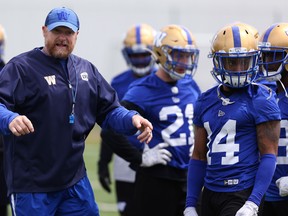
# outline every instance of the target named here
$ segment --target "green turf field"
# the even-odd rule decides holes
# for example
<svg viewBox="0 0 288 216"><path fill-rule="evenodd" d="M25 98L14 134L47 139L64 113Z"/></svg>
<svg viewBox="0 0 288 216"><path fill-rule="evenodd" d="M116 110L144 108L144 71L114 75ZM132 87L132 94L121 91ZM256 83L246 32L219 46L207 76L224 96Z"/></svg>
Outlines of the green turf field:
<svg viewBox="0 0 288 216"><path fill-rule="evenodd" d="M92 185L94 192L95 198L100 210L100 215L103 216L117 216L119 215L116 208L115 190L114 183L112 180L113 184L111 187L112 189L112 193L110 194L103 190L100 184L99 183L96 169L96 165L98 160L99 152L99 128L100 127L96 126L95 127L91 132L89 136L86 141L86 146L84 155L85 159L86 167L88 171L88 175ZM111 162L110 167L111 172L113 168L113 166L112 168L113 163L112 164ZM111 173L111 178L113 178L113 173L112 171Z"/></svg>
<svg viewBox="0 0 288 216"><path fill-rule="evenodd" d="M89 178L93 188L96 201L100 210L100 216L119 216L116 207L114 183L114 181L111 187L112 189L112 193L110 194L103 190L100 184L99 183L96 169L96 165L98 160L99 152L99 128L97 125L91 132L89 136L86 141L86 145L84 154L86 166L88 173ZM113 166L112 168L113 163L111 163L111 167L110 167L112 170ZM9 216L13 215L9 211ZM111 172L111 175L113 175L113 172ZM110 177L113 178L113 176Z"/></svg>

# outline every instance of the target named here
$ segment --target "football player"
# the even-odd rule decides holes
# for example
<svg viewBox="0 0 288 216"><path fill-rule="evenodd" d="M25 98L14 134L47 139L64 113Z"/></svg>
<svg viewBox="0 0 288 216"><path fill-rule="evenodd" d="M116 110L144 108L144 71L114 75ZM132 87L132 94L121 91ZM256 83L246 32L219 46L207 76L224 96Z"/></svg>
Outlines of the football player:
<svg viewBox="0 0 288 216"><path fill-rule="evenodd" d="M288 144L287 140L288 130L288 113L287 109L288 103L288 96L287 92L288 84L288 32L288 23L275 23L267 28L260 37L259 44L259 48L261 55L261 61L258 63L261 69L260 78L264 78L270 82L276 82L277 86L276 93L277 91L278 104L281 110L281 128L277 159L277 166L271 183L266 193L263 211L263 216L268 216L272 215L279 216L286 216L288 211L288 161L287 150Z"/></svg>
<svg viewBox="0 0 288 216"><path fill-rule="evenodd" d="M217 32L212 41L210 56L213 60L212 75L220 84L208 90L200 96L195 106L193 122L194 126L195 142L192 157L189 163L186 208L184 212L185 216L198 216L195 209L199 194L202 189L201 216L221 216L225 215L248 216L256 216L265 193L271 181L275 169L277 149L280 129L280 111L275 98L274 92L269 88L261 84L253 84L258 69L257 64L259 53L257 46L257 40L252 32L244 26L232 24L224 27Z"/></svg>
<svg viewBox="0 0 288 216"><path fill-rule="evenodd" d="M166 163L166 160L169 160L169 152L162 148L150 150L144 153L144 155L138 150L143 145L137 140L137 136L131 136L126 139L120 137L115 138L117 135L108 130L101 130L101 142L100 155L98 163L98 172L99 180L102 186L107 192L111 191L110 186L111 182L109 170L108 166L112 158L113 151L121 155L124 154L125 159L130 154L132 158L127 161L117 155L114 155L114 176L116 188L117 202L118 211L123 216L134 216L133 209L134 205L132 204L133 200L135 175L135 171L129 167L129 161L138 165L148 165L147 162L151 165L155 163ZM151 51L154 38L156 32L150 25L143 23L130 26L124 38L122 53L128 67L129 68L112 79L111 85L117 92L119 100L121 100L132 82L156 71L155 62L151 55ZM153 154L153 158L148 157L151 153L159 154L159 158L156 158L154 154ZM139 147L131 150L130 142ZM121 151L121 148L128 142L129 146ZM152 159L155 162L150 163ZM116 139L111 139L112 136Z"/></svg>
<svg viewBox="0 0 288 216"><path fill-rule="evenodd" d="M122 104L129 109L135 109L153 124L153 138L149 144L149 148L153 148L164 145L168 145L166 149L172 154L171 160L165 165L161 164L150 167L140 167L136 170L135 191L134 199L135 203L137 216L157 216L161 215L170 216L177 216L182 215L186 196L187 168L189 160L189 151L193 144L193 130L192 126L193 110L194 104L200 94L200 90L193 78L198 63L199 51L194 37L190 31L185 27L178 25L169 25L162 28L158 33L155 38L152 49L152 53L159 67L157 71L143 78L132 83L122 100ZM143 147L141 151L146 151Z"/></svg>

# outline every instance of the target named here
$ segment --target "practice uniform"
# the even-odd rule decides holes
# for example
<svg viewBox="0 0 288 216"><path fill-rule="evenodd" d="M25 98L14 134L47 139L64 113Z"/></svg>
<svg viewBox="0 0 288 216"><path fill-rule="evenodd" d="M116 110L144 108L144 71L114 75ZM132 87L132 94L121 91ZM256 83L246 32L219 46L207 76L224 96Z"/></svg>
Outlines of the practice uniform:
<svg viewBox="0 0 288 216"><path fill-rule="evenodd" d="M133 202L134 187L135 175L135 171L129 167L130 163L115 154L114 157L114 177L116 185L117 204L119 212L123 212L124 215L133 215L133 209L134 205L128 207L126 206ZM111 82L111 86L114 88L117 93L119 100L121 100L126 92L130 84L136 80L143 78L141 77L137 77L133 71L129 69L114 77ZM100 159L99 163L104 163L108 164L112 159L113 150L107 145L113 145L111 138L114 134L111 135L111 132L106 130L102 130L101 133L102 140L101 147ZM133 143L139 150L143 147L143 143L140 143L136 135L127 137L129 143ZM155 72L156 68L151 71ZM116 146L118 143L114 144Z"/></svg>
<svg viewBox="0 0 288 216"><path fill-rule="evenodd" d="M158 215L178 215L182 214L185 203L186 193L187 170L189 159L189 152L193 142L193 129L192 125L193 111L194 104L200 94L200 89L193 79L187 77L171 83L164 82L156 74L151 74L141 79L136 81L131 84L121 103L129 109L135 109L153 124L153 138L149 144L150 149L161 143L169 143L167 149L172 155L171 161L166 165L156 165L148 168L140 167L136 173L135 199L137 211L137 216L147 215L151 216ZM169 197L164 193L169 189ZM169 211L164 207L169 206Z"/></svg>
<svg viewBox="0 0 288 216"><path fill-rule="evenodd" d="M279 142L277 160L277 164L275 172L271 183L265 195L264 216L269 216L275 214L279 215L283 215L283 216L288 214L288 196L282 197L279 194L279 189L276 185L276 180L284 176L288 176L288 158L287 153L288 141L287 136L288 138L288 109L287 111L288 104L288 100L285 95L285 91L282 92L277 94L279 100L278 102L281 112L281 129ZM286 91L288 91L287 87Z"/></svg>
<svg viewBox="0 0 288 216"><path fill-rule="evenodd" d="M237 90L237 93L231 94L227 98L223 97L219 98L221 94L217 86L210 89L201 95L195 106L193 123L199 127L204 127L207 132L208 141L207 164L206 173L204 181L204 190L202 196L202 203L210 203L209 208L205 207L201 208L203 215L222 215L220 211L228 211L223 206L229 207L234 211L240 209L251 194L259 164L259 152L257 144L257 140L256 125L260 124L267 121L280 120L280 111L276 101L274 92L263 86L254 84ZM228 197L235 193L239 194L238 201L234 202ZM231 200L231 206L227 205L227 200ZM237 212L230 212L229 215L233 215Z"/></svg>

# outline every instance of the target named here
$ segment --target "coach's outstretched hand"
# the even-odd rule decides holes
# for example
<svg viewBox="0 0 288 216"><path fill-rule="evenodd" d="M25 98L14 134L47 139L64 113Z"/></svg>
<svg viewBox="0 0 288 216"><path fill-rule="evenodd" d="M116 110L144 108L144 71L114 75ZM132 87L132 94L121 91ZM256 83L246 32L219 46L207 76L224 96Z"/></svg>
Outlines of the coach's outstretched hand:
<svg viewBox="0 0 288 216"><path fill-rule="evenodd" d="M10 122L9 127L10 131L16 136L19 136L27 134L34 132L34 128L31 122L27 117L23 115L20 115L16 117Z"/></svg>
<svg viewBox="0 0 288 216"><path fill-rule="evenodd" d="M136 138L142 143L144 142L148 144L151 141L152 137L152 133L153 127L151 123L146 119L139 115L134 115L132 118L133 125L142 133Z"/></svg>

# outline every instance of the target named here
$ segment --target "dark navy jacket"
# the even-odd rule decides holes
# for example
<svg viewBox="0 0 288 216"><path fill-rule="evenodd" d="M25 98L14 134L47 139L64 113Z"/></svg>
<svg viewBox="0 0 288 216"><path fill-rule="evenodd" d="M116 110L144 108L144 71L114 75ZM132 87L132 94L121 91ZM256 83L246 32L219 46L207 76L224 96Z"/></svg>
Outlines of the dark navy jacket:
<svg viewBox="0 0 288 216"><path fill-rule="evenodd" d="M112 129L119 133L130 135L136 132L131 119L136 112L127 110L119 105L117 96L114 90L104 79L93 64L86 60L74 55L69 56L67 64L68 74L63 68L59 60L48 56L41 52L40 47L19 55L10 60L2 70L0 76L0 100L8 109L21 115L26 115L32 122L35 132L28 135L18 137L11 135L5 135L5 161L6 179L8 186L8 193L21 192L45 192L61 190L73 185L86 175L86 170L83 158L84 144L85 140L95 123L105 128ZM73 96L76 102L74 111L75 119L74 124L69 123L69 117L72 111Z"/></svg>

